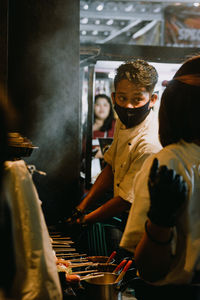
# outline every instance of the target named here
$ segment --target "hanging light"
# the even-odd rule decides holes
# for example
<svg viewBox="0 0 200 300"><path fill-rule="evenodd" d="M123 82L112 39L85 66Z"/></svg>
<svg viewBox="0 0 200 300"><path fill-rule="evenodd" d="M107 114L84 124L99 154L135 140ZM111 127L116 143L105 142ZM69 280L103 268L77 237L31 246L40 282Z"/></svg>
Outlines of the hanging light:
<svg viewBox="0 0 200 300"><path fill-rule="evenodd" d="M112 20L114 19L111 19L107 21L106 24L108 25L112 25L114 21Z"/></svg>
<svg viewBox="0 0 200 300"><path fill-rule="evenodd" d="M108 77L108 78L113 79L115 78L115 73L116 72L113 71L109 72Z"/></svg>
<svg viewBox="0 0 200 300"><path fill-rule="evenodd" d="M93 30L95 31L92 31L92 35L98 35L98 31L97 30Z"/></svg>
<svg viewBox="0 0 200 300"><path fill-rule="evenodd" d="M126 11L124 12L130 12L132 10L133 6L131 3L130 5L126 6L124 10Z"/></svg>
<svg viewBox="0 0 200 300"><path fill-rule="evenodd" d="M83 8L84 10L88 10L89 7L88 4L84 4Z"/></svg>
<svg viewBox="0 0 200 300"><path fill-rule="evenodd" d="M102 11L104 7L104 4L102 3L100 4L96 7L97 12L98 11Z"/></svg>
<svg viewBox="0 0 200 300"><path fill-rule="evenodd" d="M157 7L153 9L154 14L155 13L159 13L161 11L161 7Z"/></svg>
<svg viewBox="0 0 200 300"><path fill-rule="evenodd" d="M82 18L80 22L82 23L80 24L87 24L88 22L88 18Z"/></svg>

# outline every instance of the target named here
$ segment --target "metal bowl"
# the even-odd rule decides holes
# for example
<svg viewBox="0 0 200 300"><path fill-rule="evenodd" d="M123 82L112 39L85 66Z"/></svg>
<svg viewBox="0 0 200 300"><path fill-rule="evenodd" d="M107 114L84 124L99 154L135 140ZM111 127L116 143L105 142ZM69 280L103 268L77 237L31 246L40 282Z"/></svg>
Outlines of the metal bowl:
<svg viewBox="0 0 200 300"><path fill-rule="evenodd" d="M85 285L87 293L87 300L121 300L122 298L121 292L117 289L118 283L114 283L117 278L119 276L111 273L104 273L104 276L96 278L92 278L88 279L85 280Z"/></svg>

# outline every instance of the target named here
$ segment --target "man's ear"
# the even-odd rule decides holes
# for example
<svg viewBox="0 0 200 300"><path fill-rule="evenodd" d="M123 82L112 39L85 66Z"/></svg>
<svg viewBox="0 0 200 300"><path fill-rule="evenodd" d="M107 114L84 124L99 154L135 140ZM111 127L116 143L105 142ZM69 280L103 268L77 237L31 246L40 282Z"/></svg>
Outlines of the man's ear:
<svg viewBox="0 0 200 300"><path fill-rule="evenodd" d="M114 105L116 101L115 98L115 92L112 92L111 95L112 100L113 104Z"/></svg>
<svg viewBox="0 0 200 300"><path fill-rule="evenodd" d="M153 107L158 98L158 96L155 92L154 94L152 94L150 101L150 103L149 108Z"/></svg>

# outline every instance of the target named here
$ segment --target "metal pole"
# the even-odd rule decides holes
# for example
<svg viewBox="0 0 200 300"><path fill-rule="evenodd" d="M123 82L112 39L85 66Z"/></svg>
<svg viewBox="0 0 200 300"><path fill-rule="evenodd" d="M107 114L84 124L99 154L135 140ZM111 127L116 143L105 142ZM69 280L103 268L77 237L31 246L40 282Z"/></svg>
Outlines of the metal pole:
<svg viewBox="0 0 200 300"><path fill-rule="evenodd" d="M86 143L86 172L85 177L86 175L85 182L85 186L88 190L91 186L91 171L92 151L92 130L94 110L93 104L94 104L95 84L95 66L94 64L88 66L88 109L87 124Z"/></svg>
<svg viewBox="0 0 200 300"><path fill-rule="evenodd" d="M160 38L160 45L163 46L164 46L165 42L165 23L164 16L163 14L163 19L161 21Z"/></svg>

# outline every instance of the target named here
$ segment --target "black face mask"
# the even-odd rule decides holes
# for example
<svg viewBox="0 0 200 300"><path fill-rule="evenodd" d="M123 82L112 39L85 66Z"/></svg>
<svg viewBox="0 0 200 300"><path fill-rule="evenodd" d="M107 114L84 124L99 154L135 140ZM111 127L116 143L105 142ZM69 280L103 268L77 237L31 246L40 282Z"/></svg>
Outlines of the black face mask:
<svg viewBox="0 0 200 300"><path fill-rule="evenodd" d="M127 128L131 128L141 123L146 118L152 108L149 108L150 99L144 106L136 108L125 108L120 106L116 103L115 102L114 108L118 116L121 121L126 127Z"/></svg>

